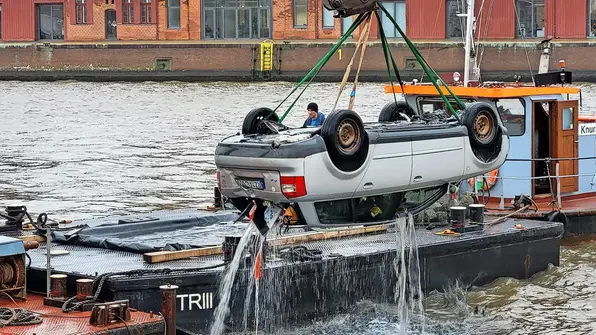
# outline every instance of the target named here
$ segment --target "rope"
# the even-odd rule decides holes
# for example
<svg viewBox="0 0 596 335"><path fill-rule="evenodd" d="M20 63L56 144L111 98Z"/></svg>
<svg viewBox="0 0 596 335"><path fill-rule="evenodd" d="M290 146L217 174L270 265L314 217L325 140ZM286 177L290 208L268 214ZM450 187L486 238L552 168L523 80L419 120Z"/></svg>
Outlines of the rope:
<svg viewBox="0 0 596 335"><path fill-rule="evenodd" d="M386 42L384 30L382 24L382 20L377 10L376 14L379 30L381 36L381 40L383 51L388 73L389 80L392 88L394 85L391 73L388 57L388 48L386 44ZM395 104L397 105L397 101L395 93L396 92L392 89L392 91L394 99ZM403 84L402 87L402 94L403 92Z"/></svg>
<svg viewBox="0 0 596 335"><path fill-rule="evenodd" d="M7 326L22 326L39 324L43 321L41 317L32 312L22 308L18 308L0 307L0 328Z"/></svg>
<svg viewBox="0 0 596 335"><path fill-rule="evenodd" d="M383 29L381 20L380 15L376 12L379 25L381 34L382 42L382 43L386 49L390 57L393 68L395 74L399 84L402 92L402 96L406 102L407 103L404 87L403 81L399 73L399 71L396 63L392 53L391 53L388 41ZM395 103L398 104L397 103L394 90L391 91L393 91L394 99Z"/></svg>
<svg viewBox="0 0 596 335"><path fill-rule="evenodd" d="M371 13L361 13L342 37L339 41L303 78L288 95L266 118L268 119L278 108L307 80L310 76L314 74L313 79L319 73L321 68L325 65L330 58L337 50L349 36L351 36L356 27L360 25L365 17ZM280 123L283 121L300 96L291 104L291 105L278 121ZM311 81L312 83L312 78L306 86L307 88ZM300 95L305 91L303 91Z"/></svg>
<svg viewBox="0 0 596 335"><path fill-rule="evenodd" d="M381 9L390 20L403 38L421 66L439 93L444 101L446 106L450 111L453 116L460 122L460 119L452 105L449 102L445 95L439 87L437 81L439 81L443 84L446 89L454 99L460 105L462 109L465 108L465 104L457 97L440 77L429 65L426 61L420 54L416 48L413 44L401 29L395 20L385 8L381 3L377 3ZM435 77L431 76L434 75Z"/></svg>
<svg viewBox="0 0 596 335"><path fill-rule="evenodd" d="M348 109L352 110L355 98L359 75L364 58L364 56L366 49L369 36L371 23L372 13L367 18L366 25L364 29L364 36L365 36L362 47L358 66L353 85L349 100Z"/></svg>
<svg viewBox="0 0 596 335"><path fill-rule="evenodd" d="M365 34L361 34L360 36L354 52L344 74L344 76L340 85L340 88L333 107L332 110L336 110L337 104L346 85L348 80L351 69L352 66L358 51L362 44ZM367 22L367 25L369 21L370 23L370 16Z"/></svg>

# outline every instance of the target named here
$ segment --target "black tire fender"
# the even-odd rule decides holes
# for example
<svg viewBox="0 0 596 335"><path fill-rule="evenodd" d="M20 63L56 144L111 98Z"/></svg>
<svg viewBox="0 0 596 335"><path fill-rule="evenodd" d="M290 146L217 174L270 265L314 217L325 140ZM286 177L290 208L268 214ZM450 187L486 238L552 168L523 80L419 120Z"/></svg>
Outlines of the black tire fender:
<svg viewBox="0 0 596 335"><path fill-rule="evenodd" d="M369 143L369 138L362 121L359 115L353 111L349 110L335 110L327 116L320 130L320 135L324 140L330 159L337 168L345 172L351 172L356 170L363 165L368 155Z"/></svg>
<svg viewBox="0 0 596 335"><path fill-rule="evenodd" d="M379 115L378 122L394 122L400 120L407 120L399 113L403 113L409 117L415 116L415 113L412 107L404 101L397 101L397 104L395 101L386 104L382 109Z"/></svg>
<svg viewBox="0 0 596 335"><path fill-rule="evenodd" d="M260 107L252 110L245 116L242 127L242 135L254 134L258 134L262 128L260 127L262 120L266 119L271 121L278 122L279 118L277 114L273 112L270 108L264 107ZM268 119L267 117L271 114L271 115Z"/></svg>
<svg viewBox="0 0 596 335"><path fill-rule="evenodd" d="M470 140L472 147L480 149L493 147L500 141L502 134L498 121L500 117L494 108L489 104L485 102L475 102L466 105L464 112L462 116L461 120L468 130Z"/></svg>
<svg viewBox="0 0 596 335"><path fill-rule="evenodd" d="M556 211L552 211L547 214L546 216L546 220L550 222L558 222L562 223L565 231L566 231L569 224L569 222L568 218L565 213L557 210Z"/></svg>

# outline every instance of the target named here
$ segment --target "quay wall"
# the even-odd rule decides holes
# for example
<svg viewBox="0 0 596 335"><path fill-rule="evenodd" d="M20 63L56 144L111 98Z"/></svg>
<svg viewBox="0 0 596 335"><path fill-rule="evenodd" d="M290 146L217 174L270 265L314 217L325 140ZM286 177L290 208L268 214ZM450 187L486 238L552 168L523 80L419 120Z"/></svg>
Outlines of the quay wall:
<svg viewBox="0 0 596 335"><path fill-rule="evenodd" d="M210 43L206 42L115 42L95 43L91 42L25 43L0 44L0 80L52 80L71 79L101 81L123 80L127 81L162 80L200 81L227 80L237 81L256 80L297 80L306 74L332 47L335 41L318 41L275 42L273 52L273 69L269 72L260 72L260 41ZM531 81L530 69L534 74L538 71L540 58L546 45L535 42L509 42L500 41L482 43L478 49L482 79L487 80L513 81L513 75L521 75L523 82ZM559 70L559 60L566 60L566 69L573 72L574 81L596 82L596 63L592 55L596 49L596 41L564 41L550 44L550 70ZM449 79L454 71L463 72L464 51L462 43L418 41L416 45L421 54L438 73ZM368 44L359 80L388 82L386 66L381 45L375 41ZM355 41L349 41L334 54L318 76L320 81L336 81L341 79L355 49ZM391 51L405 80L420 79L423 72L404 42L391 42ZM358 55L352 68L354 74L358 63Z"/></svg>

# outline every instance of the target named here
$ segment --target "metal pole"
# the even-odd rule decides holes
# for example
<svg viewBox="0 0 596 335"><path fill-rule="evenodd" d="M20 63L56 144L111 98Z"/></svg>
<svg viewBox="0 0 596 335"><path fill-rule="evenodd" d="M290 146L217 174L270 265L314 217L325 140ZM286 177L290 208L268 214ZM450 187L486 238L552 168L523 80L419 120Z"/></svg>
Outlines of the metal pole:
<svg viewBox="0 0 596 335"><path fill-rule="evenodd" d="M556 172L557 190L557 201L559 211L562 208L561 199L560 177L559 174L559 162L557 162L556 165Z"/></svg>
<svg viewBox="0 0 596 335"><path fill-rule="evenodd" d="M161 313L165 321L166 327L166 335L176 335L176 291L179 287L177 285L163 285L159 287L162 292L162 298Z"/></svg>
<svg viewBox="0 0 596 335"><path fill-rule="evenodd" d="M471 45L473 37L472 35L474 15L474 0L468 0L467 13L466 35L465 48L465 53L464 76L464 87L468 87L470 76L470 69L471 49Z"/></svg>
<svg viewBox="0 0 596 335"><path fill-rule="evenodd" d="M51 246L52 242L51 237L51 230L48 224L46 227L46 278L47 284L46 286L47 292L46 296L49 298L50 297L51 285L51 275L52 271L51 264Z"/></svg>

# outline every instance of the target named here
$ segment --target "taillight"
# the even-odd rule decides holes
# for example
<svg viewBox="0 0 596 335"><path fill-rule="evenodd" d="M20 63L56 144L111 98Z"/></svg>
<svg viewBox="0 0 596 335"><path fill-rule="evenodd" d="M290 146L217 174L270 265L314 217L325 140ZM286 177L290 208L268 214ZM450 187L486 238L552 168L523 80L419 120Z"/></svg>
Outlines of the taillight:
<svg viewBox="0 0 596 335"><path fill-rule="evenodd" d="M281 186L281 190L284 195L288 198L294 198L304 196L307 194L305 183L305 180L303 176L283 176L280 178Z"/></svg>
<svg viewBox="0 0 596 335"><path fill-rule="evenodd" d="M219 170L216 170L217 186L220 191L221 191L221 187L220 172Z"/></svg>

